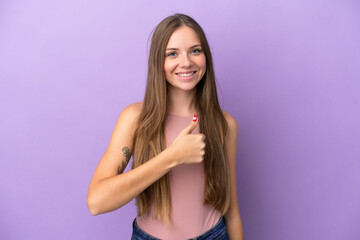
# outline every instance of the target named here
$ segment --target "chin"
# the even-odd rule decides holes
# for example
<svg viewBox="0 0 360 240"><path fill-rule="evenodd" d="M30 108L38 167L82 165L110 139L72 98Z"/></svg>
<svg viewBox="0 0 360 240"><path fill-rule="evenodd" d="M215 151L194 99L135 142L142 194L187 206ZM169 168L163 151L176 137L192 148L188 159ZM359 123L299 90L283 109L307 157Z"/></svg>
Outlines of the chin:
<svg viewBox="0 0 360 240"><path fill-rule="evenodd" d="M197 85L200 81L201 80L196 80L198 79L192 81L186 82L177 81L177 79L173 79L169 80L171 81L167 80L168 83L168 87L173 89L174 90L190 91L195 89Z"/></svg>
<svg viewBox="0 0 360 240"><path fill-rule="evenodd" d="M185 86L181 84L180 84L174 87L177 89L179 89L185 91L190 91L195 89L197 84L197 83L195 84L191 84L191 85L189 84Z"/></svg>

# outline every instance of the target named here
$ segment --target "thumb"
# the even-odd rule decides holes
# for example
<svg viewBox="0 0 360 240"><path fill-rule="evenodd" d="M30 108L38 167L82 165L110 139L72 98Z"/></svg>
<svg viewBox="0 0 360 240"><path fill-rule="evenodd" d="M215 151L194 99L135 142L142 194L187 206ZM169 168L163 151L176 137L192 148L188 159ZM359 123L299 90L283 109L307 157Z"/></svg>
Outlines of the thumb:
<svg viewBox="0 0 360 240"><path fill-rule="evenodd" d="M193 119L189 125L185 128L184 128L182 132L184 133L182 134L188 134L192 133L192 132L196 127L198 125L197 116L195 115L194 114Z"/></svg>

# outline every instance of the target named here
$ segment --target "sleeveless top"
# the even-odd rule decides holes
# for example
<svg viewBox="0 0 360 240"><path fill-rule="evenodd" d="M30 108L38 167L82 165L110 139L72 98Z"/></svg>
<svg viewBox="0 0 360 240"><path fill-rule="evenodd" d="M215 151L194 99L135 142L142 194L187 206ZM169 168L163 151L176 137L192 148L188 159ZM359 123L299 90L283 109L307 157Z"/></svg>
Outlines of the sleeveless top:
<svg viewBox="0 0 360 240"><path fill-rule="evenodd" d="M145 215L137 216L136 220L139 227L146 232L157 238L169 240L187 239L195 237L207 231L217 223L221 217L221 213L212 206L203 204L204 196L205 176L203 163L197 163L195 164L184 164L174 167L170 172L170 179L171 201L172 206L171 215L172 227L167 227L161 222L153 218L153 206L150 206L149 212ZM190 124L193 116L178 116L171 113L167 113L165 121L165 131L166 145L170 146L173 141L184 128ZM191 132L194 133L199 133L199 125Z"/></svg>

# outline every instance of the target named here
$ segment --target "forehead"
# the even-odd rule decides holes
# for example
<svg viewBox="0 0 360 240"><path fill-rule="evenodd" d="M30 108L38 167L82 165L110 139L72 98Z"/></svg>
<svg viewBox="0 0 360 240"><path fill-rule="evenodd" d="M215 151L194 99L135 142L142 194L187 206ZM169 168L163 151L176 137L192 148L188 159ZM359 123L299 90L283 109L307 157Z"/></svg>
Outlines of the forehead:
<svg viewBox="0 0 360 240"><path fill-rule="evenodd" d="M187 26L181 26L181 27L175 30L170 37L168 42L167 44L167 48L179 48L183 47L186 48L201 43L198 34L191 28Z"/></svg>

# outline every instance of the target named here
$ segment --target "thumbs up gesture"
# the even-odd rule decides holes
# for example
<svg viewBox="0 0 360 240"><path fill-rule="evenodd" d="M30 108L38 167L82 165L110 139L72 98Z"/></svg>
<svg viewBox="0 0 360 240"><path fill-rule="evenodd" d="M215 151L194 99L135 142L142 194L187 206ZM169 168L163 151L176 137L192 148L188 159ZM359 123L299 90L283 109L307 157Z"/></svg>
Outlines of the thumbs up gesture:
<svg viewBox="0 0 360 240"><path fill-rule="evenodd" d="M192 132L198 124L196 115L195 114L192 122L185 128L181 131L170 146L169 148L172 150L174 160L175 160L180 164L185 164L198 163L202 162L204 157L205 151L205 134L192 134Z"/></svg>

